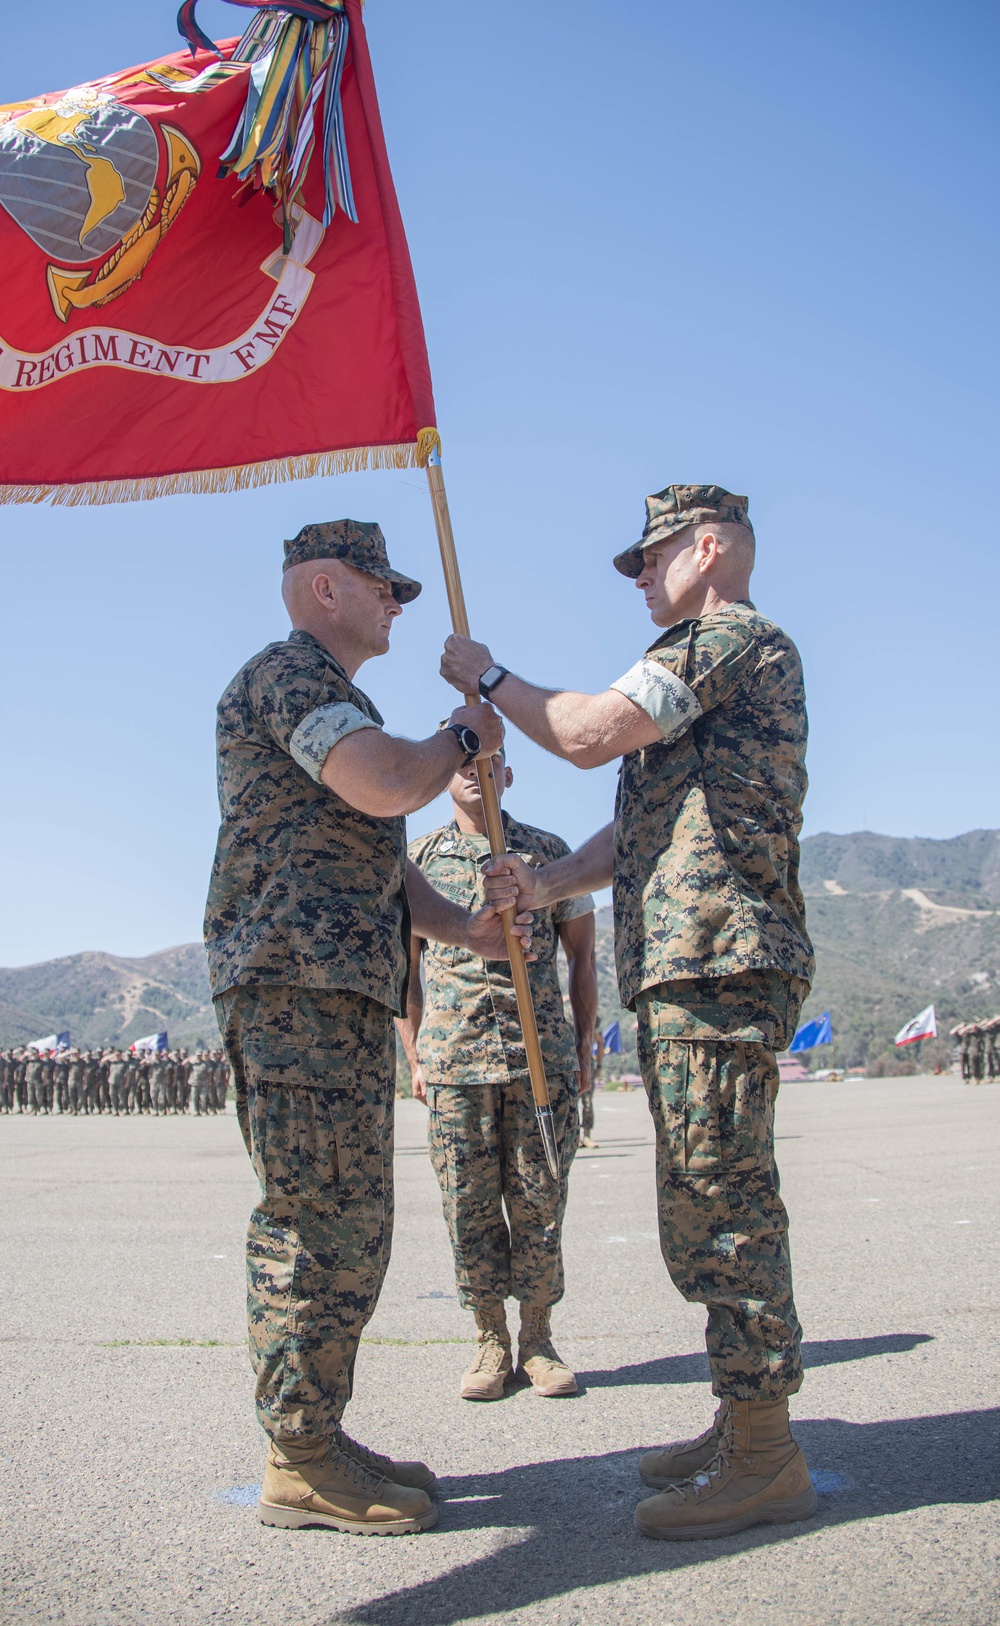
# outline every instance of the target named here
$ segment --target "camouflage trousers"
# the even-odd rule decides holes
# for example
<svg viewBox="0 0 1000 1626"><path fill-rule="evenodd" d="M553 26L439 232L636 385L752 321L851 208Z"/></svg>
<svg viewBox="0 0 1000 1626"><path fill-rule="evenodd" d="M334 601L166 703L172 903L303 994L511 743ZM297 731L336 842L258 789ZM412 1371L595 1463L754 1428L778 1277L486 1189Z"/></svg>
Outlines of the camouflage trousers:
<svg viewBox="0 0 1000 1626"><path fill-rule="evenodd" d="M594 1127L595 1116L594 1103L594 1087L579 1096L579 1105L580 1127L583 1136L589 1137Z"/></svg>
<svg viewBox="0 0 1000 1626"><path fill-rule="evenodd" d="M773 1140L773 1114L779 1076L773 1053L762 1044L677 1039L657 1034L655 998L647 991L637 1001L639 1061L655 1127L658 1212L661 1251L672 1280L686 1299L708 1307L706 1338L714 1394L742 1400L773 1400L797 1391L802 1382L801 1331L793 1302L787 1213L780 1199Z"/></svg>
<svg viewBox="0 0 1000 1626"><path fill-rule="evenodd" d="M579 1137L575 1079L549 1078L549 1089L561 1161L561 1178L557 1185L549 1175L537 1124L531 1088L527 1077L502 1085L428 1086L428 1146L442 1194L443 1208L453 1253L460 1304L472 1309L512 1296L525 1304L552 1305L562 1297L564 1286L561 1233L568 1192L568 1175Z"/></svg>
<svg viewBox="0 0 1000 1626"><path fill-rule="evenodd" d="M375 1309L389 1259L393 1211L392 1179L395 1048L392 1015L385 1006L355 993L269 985L232 989L215 1000L226 1049L234 1073L238 1119L260 1186L260 1198L250 1217L247 1240L247 1293L249 1336L259 1422L271 1437L332 1437L351 1394L355 1360L363 1329Z"/></svg>

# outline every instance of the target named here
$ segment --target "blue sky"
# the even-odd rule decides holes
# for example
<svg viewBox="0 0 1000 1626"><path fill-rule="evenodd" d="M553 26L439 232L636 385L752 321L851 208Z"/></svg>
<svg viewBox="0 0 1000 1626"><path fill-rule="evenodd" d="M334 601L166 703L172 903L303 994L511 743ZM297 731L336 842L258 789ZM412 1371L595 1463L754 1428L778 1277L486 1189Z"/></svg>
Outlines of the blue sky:
<svg viewBox="0 0 1000 1626"><path fill-rule="evenodd" d="M985 4L783 3L556 0L518 12L463 0L369 0L366 14L390 151L421 293L456 529L473 627L504 663L538 680L595 691L627 669L652 637L640 597L609 561L641 528L644 495L672 481L716 481L748 496L760 544L755 601L794 635L805 660L813 729L805 829L945 836L1000 822L997 815L997 97L998 12ZM391 473L295 483L261 493L87 509L2 510L2 964L21 964L90 947L137 955L197 937L216 828L212 726L217 696L245 658L286 630L278 592L281 541L307 521L348 515L381 520L394 562L426 581L424 596L397 623L392 653L360 676L395 731L423 736L451 706L436 665L448 624L423 476ZM175 48L173 3L94 0L85 8L21 8L5 27L0 102L63 87ZM580 774L511 734L512 809L576 842L611 816L614 769ZM246 14L217 0L202 0L198 17L216 38L238 32ZM413 834L441 821L435 806L411 820Z"/></svg>

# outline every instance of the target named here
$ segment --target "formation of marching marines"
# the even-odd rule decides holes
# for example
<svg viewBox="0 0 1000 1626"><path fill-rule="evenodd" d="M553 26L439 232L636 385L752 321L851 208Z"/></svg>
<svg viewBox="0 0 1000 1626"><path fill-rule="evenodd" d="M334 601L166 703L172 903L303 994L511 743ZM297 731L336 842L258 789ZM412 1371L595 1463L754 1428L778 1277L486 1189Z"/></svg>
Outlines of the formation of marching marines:
<svg viewBox="0 0 1000 1626"><path fill-rule="evenodd" d="M221 1051L143 1051L62 1049L49 1052L29 1048L0 1052L0 1113L59 1114L83 1115L100 1114L205 1115L224 1111L231 1075L229 1064Z"/></svg>
<svg viewBox="0 0 1000 1626"><path fill-rule="evenodd" d="M960 1073L965 1082L979 1084L1000 1080L1000 1014L989 1019L959 1024L950 1031L950 1037L958 1041Z"/></svg>

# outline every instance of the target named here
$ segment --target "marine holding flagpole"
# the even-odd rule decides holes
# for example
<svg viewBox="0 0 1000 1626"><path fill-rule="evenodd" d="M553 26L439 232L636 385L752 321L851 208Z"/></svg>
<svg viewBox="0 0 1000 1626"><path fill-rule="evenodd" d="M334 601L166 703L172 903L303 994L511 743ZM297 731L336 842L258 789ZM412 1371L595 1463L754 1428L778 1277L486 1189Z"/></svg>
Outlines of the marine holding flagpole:
<svg viewBox="0 0 1000 1626"><path fill-rule="evenodd" d="M661 1251L677 1288L708 1311L706 1340L717 1409L712 1426L699 1437L647 1452L640 1461L641 1478L658 1493L640 1503L635 1516L641 1533L664 1540L724 1536L756 1523L805 1519L817 1505L804 1457L789 1431L788 1398L802 1385L801 1332L793 1301L787 1215L780 1198L774 1156L774 1107L779 1078L774 1052L788 1045L813 972L798 875L798 840L805 789L806 710L800 658L788 635L755 609L748 594L756 546L745 499L715 485L671 485L647 498L643 536L613 560L620 573L634 579L661 634L626 674L598 695L541 689L508 671L485 645L452 635L445 648L441 674L463 693L479 687L515 725L544 748L584 769L622 757L615 820L576 852L537 871L511 857L489 866L497 880L516 875L522 905L536 908L613 883L617 967L622 1005L636 1011L639 1061L654 1123Z"/></svg>
<svg viewBox="0 0 1000 1626"><path fill-rule="evenodd" d="M259 1506L261 1522L290 1529L318 1524L353 1533L394 1534L426 1529L435 1523L434 1476L422 1461L392 1461L354 1442L341 1428L362 1331L375 1309L390 1257L393 1210L394 1017L405 1012L410 932L497 960L530 944L530 915L505 926L489 904L471 914L436 892L406 857L405 817L443 791L457 769L500 749L503 725L491 705L461 706L427 739L413 743L387 734L378 710L354 681L361 664L387 652L393 623L422 586L391 567L379 525L345 520L308 525L284 546L282 593L293 631L246 662L219 700L217 729L220 829L205 918L205 939L213 997L233 1073L240 1128L261 1187L247 1235L248 1319L258 1418L271 1442Z"/></svg>

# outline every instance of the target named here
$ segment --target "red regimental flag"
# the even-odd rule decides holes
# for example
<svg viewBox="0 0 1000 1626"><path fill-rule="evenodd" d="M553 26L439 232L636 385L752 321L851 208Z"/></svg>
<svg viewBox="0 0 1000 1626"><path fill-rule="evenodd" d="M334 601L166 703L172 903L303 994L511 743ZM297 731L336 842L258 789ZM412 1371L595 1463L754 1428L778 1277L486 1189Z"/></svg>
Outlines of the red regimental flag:
<svg viewBox="0 0 1000 1626"><path fill-rule="evenodd" d="M429 368L415 286L387 159L358 0L347 0L349 32L341 82L342 127L357 223L340 208L325 227L323 166L311 163L284 220L273 194L218 171L246 109L254 63L229 61L236 42L223 44L220 57L182 52L88 85L0 109L0 501L120 501L178 491L216 491L347 468L412 464L419 431L435 423ZM318 85L314 126L321 141L322 105Z"/></svg>

